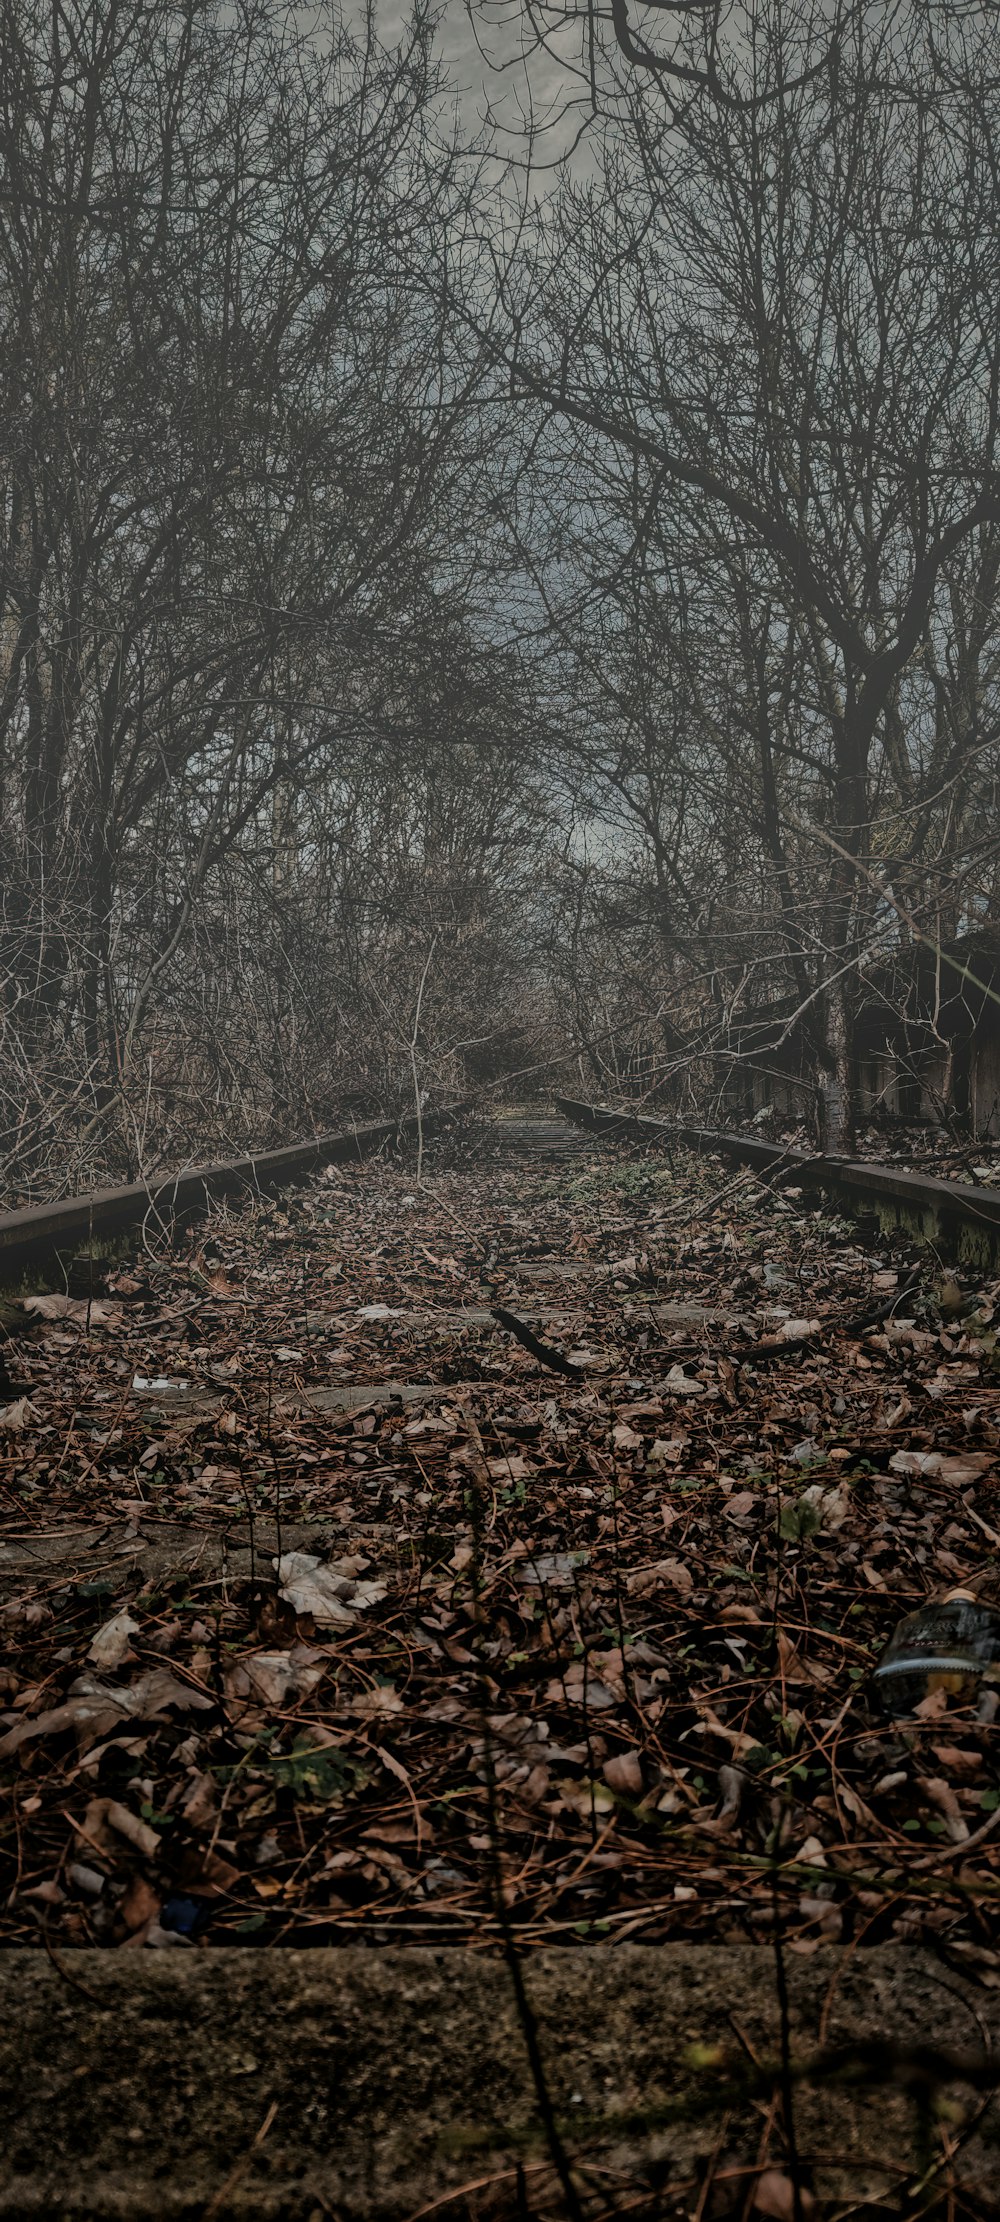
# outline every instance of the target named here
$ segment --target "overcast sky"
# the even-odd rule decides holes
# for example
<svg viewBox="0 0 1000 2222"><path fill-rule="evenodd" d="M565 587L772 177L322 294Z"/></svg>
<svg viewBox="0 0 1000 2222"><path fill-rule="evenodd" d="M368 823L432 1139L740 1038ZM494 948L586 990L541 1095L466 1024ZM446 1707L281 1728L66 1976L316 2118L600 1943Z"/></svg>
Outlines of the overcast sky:
<svg viewBox="0 0 1000 2222"><path fill-rule="evenodd" d="M456 88L464 124L471 136L491 109L503 128L510 152L523 135L525 118L531 113L540 136L536 158L551 161L569 144L579 127L580 115L566 117L567 103L587 90L581 80L567 65L577 51L579 34L564 34L560 44L563 57L534 50L521 0L472 0L473 22L464 0L446 0L437 47ZM376 0L376 18L381 36L390 43L402 33L410 12L402 0ZM348 15L364 12L358 0L344 0Z"/></svg>

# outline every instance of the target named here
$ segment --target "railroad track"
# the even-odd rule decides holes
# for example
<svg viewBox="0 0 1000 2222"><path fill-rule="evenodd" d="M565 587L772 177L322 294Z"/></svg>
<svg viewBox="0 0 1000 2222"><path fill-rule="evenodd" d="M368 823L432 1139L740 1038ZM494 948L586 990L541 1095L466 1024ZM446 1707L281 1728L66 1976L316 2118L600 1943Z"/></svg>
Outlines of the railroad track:
<svg viewBox="0 0 1000 2222"><path fill-rule="evenodd" d="M677 1144L752 1166L765 1177L800 1184L808 1193L829 1195L849 1214L884 1232L896 1232L911 1241L933 1247L938 1254L987 1273L1000 1268L1000 1188L934 1177L891 1165L814 1154L747 1135L660 1121L629 1110L567 1098L558 1098L558 1111L585 1132L645 1140L650 1146Z"/></svg>
<svg viewBox="0 0 1000 2222"><path fill-rule="evenodd" d="M206 1193L198 1223L117 1249L92 1293L30 1310L10 1360L18 1392L0 1412L0 1591L7 1642L0 1753L18 1827L0 1840L3 1935L30 1955L33 2029L61 1994L41 1936L146 2056L148 2041L179 2075L184 2014L226 2033L219 2055L268 2063L248 2148L278 2092L301 2149L324 2042L291 1998L304 1976L274 1978L311 2068L279 2065L255 1975L239 1974L236 1993L257 2024L236 2038L223 1999L239 1945L370 1947L465 1945L501 1952L505 1926L537 1962L551 2028L569 2045L550 1948L628 1946L724 1946L725 1978L697 1975L715 2020L744 1983L737 2013L757 2056L769 2045L770 1941L777 1906L806 2020L826 1993L833 1949L932 1939L954 1970L993 1966L1000 1772L992 1724L967 1712L895 1732L873 1715L864 1679L896 1620L931 1588L992 1577L1000 1539L997 1402L989 1336L935 1322L930 1277L913 1314L912 1258L860 1243L818 1195L788 1199L745 1167L682 1144L532 1112L426 1135L420 1183L415 1148L318 1163L294 1190ZM383 1977L373 1953L349 1955L359 1999L396 1984L448 2011L406 1955ZM362 2012L344 2020L334 1972L317 1978L347 2081L368 2040ZM104 2212L88 2162L77 2208L39 2191L32 2212ZM487 1984L463 2051L487 2074ZM847 1331L880 1275L886 1330ZM75 2103L82 2036L63 2047L62 2121ZM349 2202L357 2212L411 2212L363 2190L356 2155ZM592 1985L574 1974L565 1995L585 2030ZM205 1948L186 1957L120 1949L180 1938ZM689 1987L669 2026L702 2029ZM853 2146L877 2154L879 2106ZM466 2070L449 2054L452 2087L474 2106ZM283 2188L247 2212L293 2212ZM608 2003L619 2057L628 2016ZM869 1978L845 1992L845 2031ZM592 2085L576 2065L562 2099Z"/></svg>
<svg viewBox="0 0 1000 2222"><path fill-rule="evenodd" d="M156 1291L171 1281L171 1230L188 1315L219 1331L248 1316L247 1303L213 1295L211 1277L187 1270L184 1247L201 1242L195 1222L214 1217L224 1249L246 1206L249 1227L282 1207L265 1199L321 1163L327 1170L414 1142L415 1121L388 1124L190 1175L170 1189L176 1217L166 1212L167 1185L156 1192L153 1246L147 1189L140 1251L121 1275L109 1257L59 1250L55 1261L69 1295L29 1296L7 1307L19 1327L98 1358L97 1373L68 1407L70 1428L101 1436L102 1406L113 1401L152 1436L158 1427L203 1428L239 1408L255 1423L274 1410L317 1422L432 1405L443 1391L481 1383L490 1392L523 1388L526 1370L556 1396L564 1359L582 1387L629 1382L634 1396L657 1377L648 1346L676 1360L740 1352L780 1330L789 1308L683 1291L618 1251L645 1214L641 1193L615 1223L613 1167L678 1139L659 1124L568 1100L555 1114L515 1112L464 1130L454 1113L423 1121L432 1194L440 1156L459 1203L443 1202L461 1259L443 1275L419 1241L407 1255L408 1214L418 1212L418 1196L403 1195L395 1237L404 1258L407 1302L385 1304L377 1276L365 1291L376 1300L356 1307L367 1342L351 1345L358 1364L324 1366L324 1342L308 1320L301 1350L278 1328L270 1340L254 1322L254 1363L244 1368L230 1350L220 1366L207 1343L195 1364L118 1364L121 1389L107 1387L98 1362L119 1324L127 1333L134 1319L129 1283L139 1274L140 1317L156 1309ZM70 1207L94 1235L111 1233L120 1254L137 1190L16 1214L20 1258L44 1258L53 1239L71 1240ZM0 1595L11 1594L31 1570L55 1573L79 1551L99 1549L106 1522L49 1533L50 1523L33 1521L30 1535L11 1525L9 1483L7 1533L0 1550ZM530 1208L539 1193L550 1202L582 1178L601 1233L587 1255L566 1255L563 1230L531 1240ZM116 1587L124 1590L140 1562L148 1573L191 1560L186 1526L157 1517L154 1528L142 1526L136 1537L120 1540ZM221 1521L202 1521L199 1564L246 1573L254 1548L247 1522L228 1511ZM498 1244L491 1232L466 1242L460 1194L464 1180L494 1195L499 1223L510 1217L528 1227L530 1239ZM26 1398L10 1394L9 1411L35 1396L33 1349L13 1335L4 1346ZM727 1138L733 1156L749 1151L755 1173L787 1166L788 1154L769 1145ZM279 1538L265 1511L257 1542L267 1551ZM385 1168L376 1164L359 1185L377 1191ZM523 1345L497 1315L504 1313L528 1331ZM688 1140L701 1154L713 1138L698 1130ZM7 1428L7 1448L18 1448L17 1423Z"/></svg>
<svg viewBox="0 0 1000 2222"><path fill-rule="evenodd" d="M462 1104L422 1116L408 1115L312 1137L290 1145L139 1181L0 1214L0 1287L16 1287L25 1275L64 1273L69 1261L84 1251L101 1258L135 1229L148 1229L153 1239L193 1221L220 1201L278 1192L309 1176L317 1167L365 1158L423 1132L430 1139L463 1114Z"/></svg>
<svg viewBox="0 0 1000 2222"><path fill-rule="evenodd" d="M831 1194L851 1214L887 1231L893 1230L984 1272L1000 1263L1000 1189L939 1179L891 1166L819 1157L749 1136L658 1121L635 1112L569 1098L557 1098L555 1116L516 1112L499 1116L481 1137L475 1153L480 1162L567 1164L587 1149L587 1138L634 1139L654 1147L676 1144L750 1165L767 1177L798 1180L807 1191ZM192 1222L221 1200L282 1191L325 1164L354 1162L422 1134L431 1139L463 1119L467 1106L457 1104L418 1119L412 1115L311 1138L270 1151L0 1214L0 1287L15 1288L32 1275L65 1276L71 1260L84 1253L103 1258L135 1228L148 1227L155 1236Z"/></svg>
<svg viewBox="0 0 1000 2222"><path fill-rule="evenodd" d="M419 1243L405 1260L408 1299L405 1305L380 1303L381 1280L360 1287L377 1301L356 1306L362 1329L356 1367L327 1369L321 1348L294 1352L280 1326L270 1340L255 1328L253 1365L230 1374L211 1360L192 1369L169 1360L126 1368L121 1405L153 1439L158 1429L201 1429L239 1409L257 1420L276 1408L283 1420L363 1422L366 1414L430 1406L466 1375L474 1382L483 1369L471 1349L488 1344L491 1388L523 1377L524 1353L495 1320L498 1296L510 1296L524 1325L552 1337L583 1326L590 1288L608 1278L606 1269L541 1248L495 1280L488 1243L448 1279L421 1258ZM155 1308L157 1291L170 1283L172 1260L191 1307L224 1330L232 1322L228 1295L216 1303L198 1267L192 1285L183 1261L186 1246L200 1247L199 1225L216 1213L215 1225L228 1230L231 1197L254 1230L266 1191L258 1160L254 1185L230 1167L186 1193L180 1218L154 1222L160 1237L148 1278L140 1255L124 1252L124 1209L114 1191L117 1260L88 1252L58 1255L68 1295L9 1299L8 1361L33 1410L35 1345L21 1337L78 1335L91 1352L104 1350L109 1310L116 1325L131 1325L132 1285L138 1272L142 1315ZM99 1553L99 1574L125 1595L139 1571L158 1578L196 1562L202 1573L225 1567L236 1580L245 1576L255 1555L277 1548L280 1534L265 1510L253 1539L242 1512L202 1522L195 1545L185 1524L141 1517L109 1548L105 1521L49 1532L51 1523L11 1523L9 1497L5 1539L0 1548L0 1597L14 1593L33 1572L51 1579L84 1554ZM510 1115L468 1131L459 1153L458 1189L465 1175L517 1196L525 1174L546 1183L600 1160L609 1145L562 1116ZM377 1194L386 1168L376 1156L389 1145L413 1148L414 1123L366 1130L326 1159L326 1172L355 1158L375 1159L361 1185ZM112 1391L93 1382L74 1405L74 1423L97 1434ZM434 1185L440 1135L447 1160L456 1123L451 1113L437 1125L425 1121L428 1172ZM662 1315L699 1323L710 1316L702 1306L658 1305ZM286 1517L284 1539L293 1549L314 1531ZM408 1219L419 1199L407 1193L401 1207L403 1254ZM47 1243L52 1232L44 1209L39 1244ZM142 1226L143 1247L151 1242L148 1216ZM308 1167L295 1163L300 1184Z"/></svg>
<svg viewBox="0 0 1000 2222"><path fill-rule="evenodd" d="M512 1114L495 1118L485 1132L482 1144L482 1160L507 1167L520 1163L535 1165L569 1165L593 1153L595 1145L601 1138L597 1131L564 1113L542 1115Z"/></svg>

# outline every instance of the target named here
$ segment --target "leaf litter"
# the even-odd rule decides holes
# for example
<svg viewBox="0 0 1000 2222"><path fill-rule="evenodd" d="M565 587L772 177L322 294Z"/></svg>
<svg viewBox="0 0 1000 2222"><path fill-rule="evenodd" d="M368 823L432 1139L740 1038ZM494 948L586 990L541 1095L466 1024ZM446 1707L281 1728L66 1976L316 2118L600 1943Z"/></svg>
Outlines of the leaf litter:
<svg viewBox="0 0 1000 2222"><path fill-rule="evenodd" d="M937 1689L904 1721L875 1710L869 1675L899 1618L959 1583L995 1603L1000 1545L997 1284L963 1283L961 1316L939 1304L940 1270L881 1237L874 1252L840 1218L705 1159L617 1143L570 1167L504 1162L476 1135L429 1146L419 1194L406 1160L335 1168L296 1194L217 1214L173 1251L132 1255L102 1278L97 1299L28 1300L12 1355L19 1392L0 1415L4 1664L0 1672L0 1763L10 1795L0 1835L7 1940L115 1946L404 1940L497 1945L500 1903L524 1944L766 1940L778 1919L789 1949L809 1955L834 1943L923 1942L988 1984L999 1981L1000 1780L992 1688L964 1707ZM571 1371L550 1371L494 1314L528 1318ZM886 1316L864 1333L844 1326L882 1301ZM786 1356L740 1355L785 1341Z"/></svg>

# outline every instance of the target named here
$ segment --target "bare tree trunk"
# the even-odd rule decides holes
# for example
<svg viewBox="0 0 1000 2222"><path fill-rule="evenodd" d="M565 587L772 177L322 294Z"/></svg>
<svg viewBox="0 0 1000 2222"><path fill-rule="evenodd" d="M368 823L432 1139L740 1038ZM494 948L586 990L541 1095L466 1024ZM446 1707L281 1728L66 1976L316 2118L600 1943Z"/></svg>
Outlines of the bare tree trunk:
<svg viewBox="0 0 1000 2222"><path fill-rule="evenodd" d="M820 1147L826 1155L838 1156L849 1155L854 1145L855 1103L856 1099L852 1029L846 982L843 978L834 982L828 992L827 1007L827 1040L832 1068L821 1076L818 1089L819 1129Z"/></svg>

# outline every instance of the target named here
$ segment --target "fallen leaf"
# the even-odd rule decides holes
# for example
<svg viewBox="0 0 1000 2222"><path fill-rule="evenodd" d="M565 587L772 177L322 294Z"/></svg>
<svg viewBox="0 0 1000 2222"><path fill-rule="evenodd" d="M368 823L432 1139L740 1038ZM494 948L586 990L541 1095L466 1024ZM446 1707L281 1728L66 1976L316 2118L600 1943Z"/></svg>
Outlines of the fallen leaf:
<svg viewBox="0 0 1000 2222"><path fill-rule="evenodd" d="M799 1503L810 1507L817 1516L819 1532L837 1533L850 1515L852 1504L850 1489L844 1482L834 1488L824 1488L822 1484L812 1484L802 1492Z"/></svg>
<svg viewBox="0 0 1000 2222"><path fill-rule="evenodd" d="M970 1831L958 1804L956 1794L950 1785L941 1778L924 1778L921 1788L942 1815L949 1840L953 1843L962 1843L969 1837Z"/></svg>
<svg viewBox="0 0 1000 2222"><path fill-rule="evenodd" d="M660 1464L675 1463L682 1455L690 1440L686 1434L670 1438L656 1437L647 1452L647 1467L653 1467Z"/></svg>
<svg viewBox="0 0 1000 2222"><path fill-rule="evenodd" d="M350 1711L356 1718L375 1721L404 1711L404 1700L396 1690L388 1686L377 1686L360 1693L350 1700Z"/></svg>
<svg viewBox="0 0 1000 2222"><path fill-rule="evenodd" d="M611 1789L625 1796L638 1797L642 1795L643 1783L641 1763L636 1753L630 1751L614 1756L605 1763L602 1770L605 1781Z"/></svg>
<svg viewBox="0 0 1000 2222"><path fill-rule="evenodd" d="M769 2222L794 2222L796 2211L795 2187L791 2178L781 2171L769 2168L762 2171L757 2181L753 2202L755 2211L769 2218ZM816 2200L806 2186L799 2186L800 2210L805 2222L816 2214Z"/></svg>
<svg viewBox="0 0 1000 2222"><path fill-rule="evenodd" d="M971 1775L982 1771L983 1763L983 1753L944 1743L933 1743L931 1749L941 1765L960 1775Z"/></svg>
<svg viewBox="0 0 1000 2222"><path fill-rule="evenodd" d="M153 1920L157 1920L162 1909L162 1900L147 1880L139 1874L131 1878L119 1907L122 1918L130 1931L136 1931Z"/></svg>
<svg viewBox="0 0 1000 2222"><path fill-rule="evenodd" d="M571 1552L538 1552L524 1558L516 1568L515 1577L520 1586L540 1588L547 1587L570 1588L574 1586L577 1571L588 1564L590 1553L586 1550Z"/></svg>
<svg viewBox="0 0 1000 2222"><path fill-rule="evenodd" d="M299 1614L311 1616L318 1625L345 1628L352 1626L358 1613L382 1599L386 1593L385 1585L379 1582L355 1581L337 1573L317 1557L302 1552L291 1552L274 1559L279 1581L279 1595Z"/></svg>
<svg viewBox="0 0 1000 2222"><path fill-rule="evenodd" d="M563 1677L554 1678L547 1686L546 1702L559 1703L564 1696L570 1704L585 1706L590 1710L604 1710L614 1706L617 1701L614 1691L591 1669L585 1669L583 1660L574 1660L569 1664Z"/></svg>
<svg viewBox="0 0 1000 2222"><path fill-rule="evenodd" d="M240 1883L241 1875L237 1866L212 1850L202 1851L200 1847L192 1847L181 1863L181 1879L186 1890L212 1898L229 1893Z"/></svg>
<svg viewBox="0 0 1000 2222"><path fill-rule="evenodd" d="M941 1479L958 1487L963 1487L990 1471L997 1463L996 1454L986 1453L964 1452L959 1454L942 1456L939 1469Z"/></svg>
<svg viewBox="0 0 1000 2222"><path fill-rule="evenodd" d="M21 1890L17 1894L20 1899L31 1901L44 1905L55 1907L65 1903L66 1893L52 1877L35 1885Z"/></svg>
<svg viewBox="0 0 1000 2222"><path fill-rule="evenodd" d="M683 1368L676 1363L670 1368L663 1384L664 1389L672 1395L691 1396L701 1396L706 1393L705 1384L685 1374Z"/></svg>
<svg viewBox="0 0 1000 2222"><path fill-rule="evenodd" d="M65 1295L45 1294L29 1296L23 1299L23 1309L30 1314L48 1322L67 1320L93 1325L108 1325L120 1318L120 1307L98 1300L73 1298Z"/></svg>
<svg viewBox="0 0 1000 2222"><path fill-rule="evenodd" d="M87 1656L93 1663L105 1669L117 1667L130 1655L129 1637L140 1631L140 1623L133 1619L126 1608L122 1609L103 1625L91 1642Z"/></svg>
<svg viewBox="0 0 1000 2222"><path fill-rule="evenodd" d="M259 1698L267 1705L281 1708L314 1691L325 1673L325 1662L315 1664L296 1656L294 1651L252 1652L233 1664L226 1676L226 1692L235 1699Z"/></svg>
<svg viewBox="0 0 1000 2222"><path fill-rule="evenodd" d="M693 1578L687 1566L677 1558L666 1558L649 1567L639 1569L628 1578L627 1587L629 1593L641 1598L648 1596L663 1587L671 1587L684 1601L690 1596L694 1587Z"/></svg>
<svg viewBox="0 0 1000 2222"><path fill-rule="evenodd" d="M0 1428L16 1431L25 1430L31 1423L39 1421L40 1416L36 1408L27 1396L23 1396L0 1408Z"/></svg>
<svg viewBox="0 0 1000 2222"><path fill-rule="evenodd" d="M602 1782L562 1780L556 1784L563 1804L578 1814L586 1822L591 1821L592 1817L613 1813L616 1809L615 1796L609 1785Z"/></svg>
<svg viewBox="0 0 1000 2222"><path fill-rule="evenodd" d="M181 1803L181 1810L188 1825L194 1829L206 1828L213 1823L218 1809L218 1789L214 1778L207 1773L193 1769Z"/></svg>
<svg viewBox="0 0 1000 2222"><path fill-rule="evenodd" d="M156 1668L129 1687L121 1688L101 1683L96 1677L84 1674L74 1682L65 1703L15 1725L0 1741L0 1756L13 1752L28 1740L74 1730L82 1753L128 1719L157 1719L170 1707L179 1710L210 1709L215 1701L183 1683L165 1669Z"/></svg>

